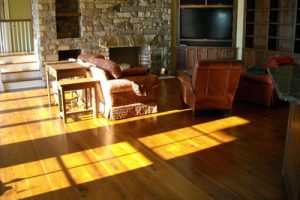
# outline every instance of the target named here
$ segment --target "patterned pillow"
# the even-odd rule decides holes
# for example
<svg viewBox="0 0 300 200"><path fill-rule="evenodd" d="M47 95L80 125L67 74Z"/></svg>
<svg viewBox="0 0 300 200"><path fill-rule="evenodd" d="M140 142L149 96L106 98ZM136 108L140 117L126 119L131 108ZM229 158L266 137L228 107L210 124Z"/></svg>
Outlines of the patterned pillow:
<svg viewBox="0 0 300 200"><path fill-rule="evenodd" d="M122 72L118 64L110 60L103 59L99 58L93 58L95 57L88 59L88 62L95 65L100 68L108 72L110 75L111 76L116 79L120 78L122 76Z"/></svg>

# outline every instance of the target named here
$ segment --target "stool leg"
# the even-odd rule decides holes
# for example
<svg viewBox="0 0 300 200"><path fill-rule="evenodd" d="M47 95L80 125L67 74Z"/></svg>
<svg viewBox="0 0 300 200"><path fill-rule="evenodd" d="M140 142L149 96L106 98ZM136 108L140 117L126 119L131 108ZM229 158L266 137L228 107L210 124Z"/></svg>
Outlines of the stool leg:
<svg viewBox="0 0 300 200"><path fill-rule="evenodd" d="M58 107L59 105L59 110L60 116L61 118L61 113L63 109L62 108L62 101L61 88L58 88L58 105L59 103Z"/></svg>
<svg viewBox="0 0 300 200"><path fill-rule="evenodd" d="M66 110L65 96L64 93L65 92L63 88L61 89L62 103L62 107L63 111L62 109L63 114L64 122L67 123Z"/></svg>
<svg viewBox="0 0 300 200"><path fill-rule="evenodd" d="M87 93L87 89L84 89L85 97L85 109L88 109L88 102L87 95L88 97Z"/></svg>
<svg viewBox="0 0 300 200"><path fill-rule="evenodd" d="M98 101L96 93L96 87L92 87L94 88L91 88L92 98L93 102L92 107L93 105L93 113L96 118L98 117L98 104L97 106L98 102Z"/></svg>
<svg viewBox="0 0 300 200"><path fill-rule="evenodd" d="M89 103L90 107L93 107L93 87L89 88Z"/></svg>

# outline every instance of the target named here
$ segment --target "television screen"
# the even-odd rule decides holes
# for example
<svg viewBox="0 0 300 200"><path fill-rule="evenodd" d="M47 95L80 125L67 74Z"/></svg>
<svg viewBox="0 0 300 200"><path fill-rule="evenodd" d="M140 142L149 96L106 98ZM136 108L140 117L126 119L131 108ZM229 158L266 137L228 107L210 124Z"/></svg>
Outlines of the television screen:
<svg viewBox="0 0 300 200"><path fill-rule="evenodd" d="M211 8L207 9L197 8L181 8L180 13L181 11L180 18L180 38L183 39L224 39L224 40L228 39L232 39L232 34L233 12L233 8Z"/></svg>

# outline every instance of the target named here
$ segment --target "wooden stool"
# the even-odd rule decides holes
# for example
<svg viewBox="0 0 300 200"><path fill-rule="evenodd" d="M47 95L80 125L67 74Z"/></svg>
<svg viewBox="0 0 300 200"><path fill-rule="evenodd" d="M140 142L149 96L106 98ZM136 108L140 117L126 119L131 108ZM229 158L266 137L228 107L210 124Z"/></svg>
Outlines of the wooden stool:
<svg viewBox="0 0 300 200"><path fill-rule="evenodd" d="M58 81L57 85L58 87L58 93L59 105L60 117L63 118L65 123L67 123L67 115L70 114L93 111L94 116L97 117L98 113L98 97L96 91L96 87L98 83L99 85L99 81L92 78L82 78L78 79L71 79ZM66 105L65 92L67 91L80 90L82 89L86 90L85 91L85 96L84 94L85 100L85 110L81 111L69 112L67 113L66 109ZM91 90L89 91L90 97L89 96L90 104L91 105L93 106L90 110L88 107L88 103L87 90Z"/></svg>

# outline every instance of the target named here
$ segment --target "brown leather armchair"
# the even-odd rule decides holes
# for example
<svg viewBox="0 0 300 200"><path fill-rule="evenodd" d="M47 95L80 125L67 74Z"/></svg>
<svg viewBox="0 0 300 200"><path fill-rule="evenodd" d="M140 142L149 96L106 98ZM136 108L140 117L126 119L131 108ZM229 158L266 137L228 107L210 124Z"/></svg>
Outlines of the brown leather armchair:
<svg viewBox="0 0 300 200"><path fill-rule="evenodd" d="M258 74L252 73L246 70L241 74L241 78L239 86L238 93L239 94L238 99L241 101L252 103L269 107L273 107L284 103L284 101L280 100L277 94L270 75L266 72L268 68L275 68L279 67L283 65L292 65L295 63L293 58L289 56L271 56L267 61L264 66L261 66L261 69L265 69L265 74Z"/></svg>
<svg viewBox="0 0 300 200"><path fill-rule="evenodd" d="M182 98L183 102L191 107L193 111L193 113L198 110L231 110L232 104L239 81L241 73L243 69L243 63L240 61L229 61L202 61L198 62L194 68L192 76L185 73L178 75L178 79L180 80L182 87Z"/></svg>
<svg viewBox="0 0 300 200"><path fill-rule="evenodd" d="M121 70L119 65L110 60L104 59L99 56L95 57L96 56L91 57L87 56L85 57L81 55L79 59L91 64L90 68L90 74L93 78L98 79L100 83L97 89L97 91L100 100L99 107L100 112L108 119L114 120L132 117L142 115L154 113L158 112L159 86L159 82L157 76L147 74L149 70L148 68L138 67Z"/></svg>

